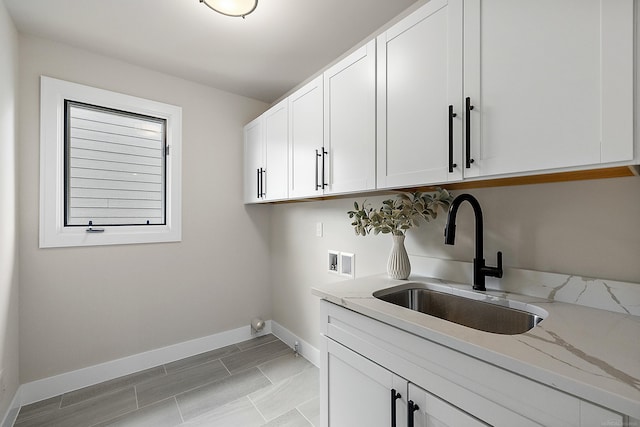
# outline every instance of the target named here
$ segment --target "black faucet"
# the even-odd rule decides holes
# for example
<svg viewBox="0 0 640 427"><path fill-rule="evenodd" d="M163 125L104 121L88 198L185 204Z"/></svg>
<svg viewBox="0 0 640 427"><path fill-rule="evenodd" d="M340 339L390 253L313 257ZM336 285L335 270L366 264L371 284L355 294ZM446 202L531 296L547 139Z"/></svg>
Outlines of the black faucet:
<svg viewBox="0 0 640 427"><path fill-rule="evenodd" d="M454 199L450 206L448 214L447 223L444 231L445 239L445 244L452 245L455 243L455 225L457 212L462 202L468 201L473 208L475 217L475 257L473 261L474 270L473 277L473 290L486 291L485 282L486 276L501 278L503 276L502 261L502 252L497 252L497 257L498 267L490 267L485 265L485 260L483 256L483 222L482 211L479 203L476 198L469 194L461 194Z"/></svg>

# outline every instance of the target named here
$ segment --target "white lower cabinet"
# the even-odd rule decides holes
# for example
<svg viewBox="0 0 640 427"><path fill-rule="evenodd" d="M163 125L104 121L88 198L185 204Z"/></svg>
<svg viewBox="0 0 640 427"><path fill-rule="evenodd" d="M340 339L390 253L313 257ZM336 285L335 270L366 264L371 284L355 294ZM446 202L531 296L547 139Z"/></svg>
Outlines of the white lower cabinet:
<svg viewBox="0 0 640 427"><path fill-rule="evenodd" d="M373 427L382 426L387 427L392 425L392 405L390 399L391 392L397 387L402 394L403 382L406 389L406 382L385 369L339 344L329 339L327 343L328 347L327 361L328 365L328 410L326 414L329 422L322 424L334 427L349 427L361 425Z"/></svg>
<svg viewBox="0 0 640 427"><path fill-rule="evenodd" d="M486 424L389 371L341 345L329 339L328 344L328 425L335 427L352 427L357 426L378 427L406 427L449 426L453 427L476 426L488 426Z"/></svg>
<svg viewBox="0 0 640 427"><path fill-rule="evenodd" d="M414 425L417 427L470 427L487 426L487 424L443 400L409 382L407 395L409 400L407 407L408 413L413 409L413 414L407 414L407 422L409 426Z"/></svg>
<svg viewBox="0 0 640 427"><path fill-rule="evenodd" d="M581 399L486 362L325 301L321 301L321 326L323 337L321 344L321 426L326 427L365 427L517 426L566 426L583 427L613 425L619 426L630 425L634 420L596 404Z"/></svg>

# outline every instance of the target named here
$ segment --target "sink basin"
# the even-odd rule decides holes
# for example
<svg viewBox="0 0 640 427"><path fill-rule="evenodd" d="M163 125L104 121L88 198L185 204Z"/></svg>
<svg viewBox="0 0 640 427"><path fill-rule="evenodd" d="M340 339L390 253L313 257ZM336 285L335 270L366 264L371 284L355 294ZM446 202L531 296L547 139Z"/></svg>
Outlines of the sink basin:
<svg viewBox="0 0 640 427"><path fill-rule="evenodd" d="M375 292L373 296L383 301L462 325L479 330L499 334L513 335L523 333L531 329L542 321L546 312L536 307L515 301L472 292L464 291L458 292L470 294L466 297L432 289L437 286L418 283L410 283L401 286L382 290ZM535 310L539 313L534 313L529 310ZM529 309L524 311L525 306Z"/></svg>

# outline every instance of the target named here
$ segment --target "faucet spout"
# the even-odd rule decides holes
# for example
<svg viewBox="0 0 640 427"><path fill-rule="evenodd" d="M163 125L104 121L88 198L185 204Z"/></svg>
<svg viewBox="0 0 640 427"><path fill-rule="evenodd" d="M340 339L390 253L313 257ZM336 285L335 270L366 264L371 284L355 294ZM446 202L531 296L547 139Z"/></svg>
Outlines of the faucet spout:
<svg viewBox="0 0 640 427"><path fill-rule="evenodd" d="M486 266L483 251L483 219L482 210L478 201L474 196L465 193L456 197L451 204L449 209L447 221L444 232L445 240L445 244L452 245L455 243L455 233L457 212L461 204L466 201L472 206L475 218L475 257L473 261L474 267L473 290L486 291L485 282L486 276L496 277L501 278L503 274L502 263L502 253L498 251L497 256L498 266L494 267Z"/></svg>

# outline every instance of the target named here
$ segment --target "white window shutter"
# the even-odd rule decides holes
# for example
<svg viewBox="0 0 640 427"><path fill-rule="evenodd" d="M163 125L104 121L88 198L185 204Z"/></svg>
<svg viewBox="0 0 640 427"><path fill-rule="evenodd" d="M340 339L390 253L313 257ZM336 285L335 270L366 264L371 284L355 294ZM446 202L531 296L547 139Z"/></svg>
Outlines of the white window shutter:
<svg viewBox="0 0 640 427"><path fill-rule="evenodd" d="M65 226L86 226L91 222L95 226L126 225L156 225L165 224L166 177L165 160L165 150L166 120L74 102L66 101L65 106L66 114L65 155L66 169Z"/></svg>

